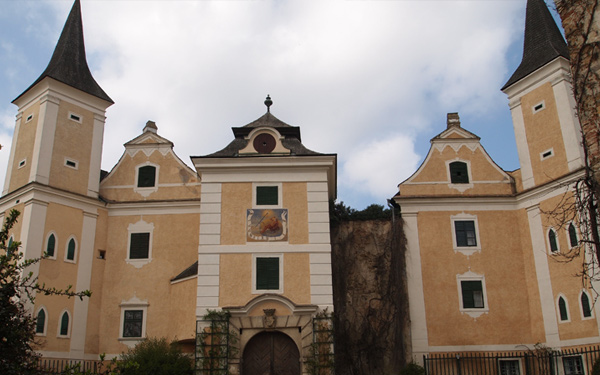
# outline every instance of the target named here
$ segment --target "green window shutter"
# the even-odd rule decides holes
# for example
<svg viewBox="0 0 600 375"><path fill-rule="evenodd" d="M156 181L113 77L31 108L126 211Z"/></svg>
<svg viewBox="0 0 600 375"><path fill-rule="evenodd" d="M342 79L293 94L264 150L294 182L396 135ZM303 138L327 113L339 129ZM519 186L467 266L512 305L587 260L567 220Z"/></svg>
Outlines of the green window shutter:
<svg viewBox="0 0 600 375"><path fill-rule="evenodd" d="M279 290L279 257L274 258L256 258L256 290Z"/></svg>
<svg viewBox="0 0 600 375"><path fill-rule="evenodd" d="M573 223L570 223L568 230L570 243L570 247L574 247L578 246L578 240L577 236L576 229Z"/></svg>
<svg viewBox="0 0 600 375"><path fill-rule="evenodd" d="M256 205L278 205L278 186L258 186L256 189Z"/></svg>
<svg viewBox="0 0 600 375"><path fill-rule="evenodd" d="M36 322L36 328L35 332L38 333L42 334L44 333L45 321L46 318L44 310L43 309L39 311Z"/></svg>
<svg viewBox="0 0 600 375"><path fill-rule="evenodd" d="M154 166L145 166L139 168L138 173L138 187L155 187L156 169Z"/></svg>
<svg viewBox="0 0 600 375"><path fill-rule="evenodd" d="M461 285L463 304L463 308L483 308L483 295L482 282L478 280L473 280L471 281L461 281Z"/></svg>
<svg viewBox="0 0 600 375"><path fill-rule="evenodd" d="M582 293L581 298L581 304L582 308L583 316L587 318L587 317L591 317L591 310L589 298L586 293Z"/></svg>
<svg viewBox="0 0 600 375"><path fill-rule="evenodd" d="M558 303L559 307L560 319L561 321L565 321L568 320L568 314L567 310L566 303L563 297L560 297Z"/></svg>
<svg viewBox="0 0 600 375"><path fill-rule="evenodd" d="M555 230L551 229L550 230L548 233L549 242L551 251L553 252L557 252L558 251L558 247Z"/></svg>
<svg viewBox="0 0 600 375"><path fill-rule="evenodd" d="M76 247L74 239L70 239L69 243L68 244L67 255L67 259L70 260L74 260L75 254L75 247Z"/></svg>
<svg viewBox="0 0 600 375"><path fill-rule="evenodd" d="M467 221L454 221L457 246L462 247L473 246L477 246L477 241L475 233L475 228L474 221L471 220Z"/></svg>
<svg viewBox="0 0 600 375"><path fill-rule="evenodd" d="M52 233L48 239L46 252L48 256L53 257L54 257L55 251L56 239L55 237Z"/></svg>
<svg viewBox="0 0 600 375"><path fill-rule="evenodd" d="M130 243L130 250L129 259L147 259L149 256L149 247L150 233L132 233Z"/></svg>
<svg viewBox="0 0 600 375"><path fill-rule="evenodd" d="M69 316L67 312L64 312L61 319L60 334L61 336L65 336L68 335L69 320Z"/></svg>
<svg viewBox="0 0 600 375"><path fill-rule="evenodd" d="M469 183L468 172L467 164L463 162L457 162L453 162L449 164L450 171L451 183Z"/></svg>

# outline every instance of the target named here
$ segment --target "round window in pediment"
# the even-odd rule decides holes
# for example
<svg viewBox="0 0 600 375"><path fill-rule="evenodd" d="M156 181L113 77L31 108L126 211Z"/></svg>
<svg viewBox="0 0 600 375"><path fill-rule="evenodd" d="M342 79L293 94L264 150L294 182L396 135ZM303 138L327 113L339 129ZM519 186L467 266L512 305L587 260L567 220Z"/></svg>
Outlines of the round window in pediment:
<svg viewBox="0 0 600 375"><path fill-rule="evenodd" d="M266 154L271 153L274 149L276 145L276 141L274 137L267 133L263 133L256 136L253 142L254 147L257 152L261 154Z"/></svg>

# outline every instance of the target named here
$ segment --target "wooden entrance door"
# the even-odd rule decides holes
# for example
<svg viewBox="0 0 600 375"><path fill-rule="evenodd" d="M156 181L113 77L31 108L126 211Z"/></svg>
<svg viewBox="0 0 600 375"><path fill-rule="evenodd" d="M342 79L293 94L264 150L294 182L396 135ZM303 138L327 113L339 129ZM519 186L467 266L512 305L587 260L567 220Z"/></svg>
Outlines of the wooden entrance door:
<svg viewBox="0 0 600 375"><path fill-rule="evenodd" d="M256 335L249 341L244 350L242 362L242 375L300 375L300 359L299 352L295 343L290 337L280 332L263 332Z"/></svg>

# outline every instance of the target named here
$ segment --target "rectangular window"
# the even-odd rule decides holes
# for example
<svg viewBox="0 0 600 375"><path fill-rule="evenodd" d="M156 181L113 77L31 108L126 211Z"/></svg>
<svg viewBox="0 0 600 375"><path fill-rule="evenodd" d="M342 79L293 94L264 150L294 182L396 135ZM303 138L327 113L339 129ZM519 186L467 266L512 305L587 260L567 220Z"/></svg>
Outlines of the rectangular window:
<svg viewBox="0 0 600 375"><path fill-rule="evenodd" d="M256 205L278 205L278 186L256 186Z"/></svg>
<svg viewBox="0 0 600 375"><path fill-rule="evenodd" d="M149 253L150 233L132 233L131 235L129 259L146 259L149 257Z"/></svg>
<svg viewBox="0 0 600 375"><path fill-rule="evenodd" d="M583 363L581 356L573 356L569 357L563 357L564 375L584 375Z"/></svg>
<svg viewBox="0 0 600 375"><path fill-rule="evenodd" d="M499 363L500 371L500 375L520 375L520 371L519 362L517 359L512 359L510 360L500 360Z"/></svg>
<svg viewBox="0 0 600 375"><path fill-rule="evenodd" d="M143 317L143 310L124 310L123 331L123 338L132 337L137 338L142 337Z"/></svg>
<svg viewBox="0 0 600 375"><path fill-rule="evenodd" d="M465 184L469 183L468 168L467 163L456 161L458 162L453 162L449 164L450 169L450 173L451 183L456 184L461 183L465 183Z"/></svg>
<svg viewBox="0 0 600 375"><path fill-rule="evenodd" d="M467 309L472 308L484 308L484 301L482 281L478 280L461 280L461 285L463 308Z"/></svg>
<svg viewBox="0 0 600 375"><path fill-rule="evenodd" d="M279 290L280 287L279 282L279 269L280 257L261 257L256 259L256 290Z"/></svg>
<svg viewBox="0 0 600 375"><path fill-rule="evenodd" d="M475 227L474 220L458 221L454 221L457 246L462 247L477 246Z"/></svg>

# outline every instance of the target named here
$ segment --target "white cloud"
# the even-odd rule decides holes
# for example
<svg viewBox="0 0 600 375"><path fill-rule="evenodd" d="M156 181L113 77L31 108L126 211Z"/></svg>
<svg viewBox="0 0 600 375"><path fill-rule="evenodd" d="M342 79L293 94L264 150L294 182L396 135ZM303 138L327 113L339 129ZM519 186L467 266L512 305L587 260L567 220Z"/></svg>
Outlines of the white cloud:
<svg viewBox="0 0 600 375"><path fill-rule="evenodd" d="M178 155L190 165L188 156L209 154L225 146L232 138L230 127L245 125L265 113L262 102L268 93L275 100L271 111L283 121L301 127L303 144L316 151L339 154L338 162L344 169L338 180L340 192L353 197L349 204L365 205L365 200L395 192L397 184L413 171L419 159L425 156L429 143L414 145L416 138L429 138L444 129L446 112L460 111L466 126L465 115L482 116L498 107L506 108L506 99L499 89L507 75L506 51L523 30L515 30L515 17L522 17L523 3L509 1L352 1L128 1L82 1L85 37L89 63L96 79L117 104L108 109L104 144L103 169L111 169L123 152L122 144L138 135L148 119L156 121L161 135L173 141ZM39 14L24 27L46 30L60 19L63 24L72 2L68 2L49 2L55 13L48 21ZM376 156L396 164L380 170L386 176L378 178L368 160ZM359 160L358 155L366 156L364 144L372 153L367 160ZM24 90L33 80L22 85Z"/></svg>

